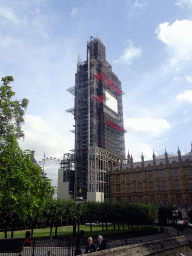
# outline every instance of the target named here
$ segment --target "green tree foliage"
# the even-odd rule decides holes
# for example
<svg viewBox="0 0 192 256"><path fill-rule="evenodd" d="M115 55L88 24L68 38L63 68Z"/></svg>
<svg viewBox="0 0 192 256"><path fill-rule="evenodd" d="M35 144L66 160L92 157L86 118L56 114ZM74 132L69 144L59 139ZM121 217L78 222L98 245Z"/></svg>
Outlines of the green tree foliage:
<svg viewBox="0 0 192 256"><path fill-rule="evenodd" d="M100 204L99 219L102 223L102 229L103 227L103 222L105 222L106 224L106 229L107 231L107 222L113 221L112 220L113 211L112 208L112 203L108 201L104 201L106 202L101 202Z"/></svg>
<svg viewBox="0 0 192 256"><path fill-rule="evenodd" d="M41 168L35 165L32 161L32 155L30 151L22 151L19 146L14 135L5 140L7 141L2 145L2 149L0 153L0 197L1 217L4 217L0 222L3 222L6 227L10 223L10 219L11 215L8 214L10 210L10 206L14 208L14 210L21 220L25 220L29 215L33 218L41 213L46 202L47 198L52 197L55 190L51 185L50 180L43 179L41 175Z"/></svg>
<svg viewBox="0 0 192 256"><path fill-rule="evenodd" d="M122 220L123 222L122 217L122 203L118 202L113 202L112 204L111 202L112 211L111 220L114 224L114 230L115 228L116 221L118 224L118 228L119 230L119 225Z"/></svg>
<svg viewBox="0 0 192 256"><path fill-rule="evenodd" d="M29 101L25 98L20 101L14 100L11 98L15 95L15 91L14 93L11 88L8 84L13 81L13 77L12 76L8 76L3 78L0 80L4 83L3 84L0 88L0 139L2 139L7 137L11 134L15 134L16 138L24 137L24 133L21 129L21 125L24 121L23 117L27 106Z"/></svg>
<svg viewBox="0 0 192 256"><path fill-rule="evenodd" d="M158 207L152 204L148 204L144 205L144 206L146 213L146 215L148 222L154 225L154 220L158 218L158 214L159 210Z"/></svg>
<svg viewBox="0 0 192 256"><path fill-rule="evenodd" d="M24 111L28 104L28 100L24 99L21 101L12 101L12 98L15 94L8 84L14 79L10 76L2 78L3 84L0 88L0 163L0 221L4 226L6 231L9 224L10 225L14 226L16 218L24 221L28 218L34 219L41 215L43 207L46 202L47 198L52 197L55 191L55 188L51 186L51 181L44 179L41 175L41 168L34 164L32 160L32 153L28 150L22 151L18 144L17 139L24 136L20 126L23 121ZM5 232L5 237L7 237L7 232Z"/></svg>
<svg viewBox="0 0 192 256"><path fill-rule="evenodd" d="M54 225L55 224L58 222L56 221L62 218L61 205L60 206L60 210L57 206L58 204L57 205L57 200L52 198L50 198L47 202L45 206L44 205L43 218L45 220L46 224L50 225L51 226L50 233L50 239L52 239L52 229Z"/></svg>
<svg viewBox="0 0 192 256"><path fill-rule="evenodd" d="M61 223L61 221L64 221L67 225L68 223L68 221L74 217L74 218L78 217L75 215L77 215L76 204L74 200L64 200L52 198L49 198L46 203L44 207L43 214L43 218L46 224L50 226L50 239L52 239L52 229L55 225L55 238L57 238L57 228Z"/></svg>
<svg viewBox="0 0 192 256"><path fill-rule="evenodd" d="M98 220L98 216L100 203L99 202L91 201L87 201L89 202L84 202L81 206L82 215L84 215L84 220L85 218L86 222L90 223L90 232L92 232L92 224L93 222Z"/></svg>

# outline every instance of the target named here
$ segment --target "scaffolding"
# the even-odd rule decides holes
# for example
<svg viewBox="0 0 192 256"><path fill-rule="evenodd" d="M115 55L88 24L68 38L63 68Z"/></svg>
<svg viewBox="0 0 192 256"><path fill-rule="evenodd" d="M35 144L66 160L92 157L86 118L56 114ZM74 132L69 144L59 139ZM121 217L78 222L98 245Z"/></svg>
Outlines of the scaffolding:
<svg viewBox="0 0 192 256"><path fill-rule="evenodd" d="M104 149L94 146L96 147L91 147L89 154L88 178L88 192L100 192L104 193L104 198L109 200L110 198L109 174L109 173L113 171L113 168L114 164L117 165L121 165L123 160L123 158L118 155Z"/></svg>
<svg viewBox="0 0 192 256"><path fill-rule="evenodd" d="M63 161L62 159L60 163L63 171L63 182L69 182L69 194L73 196L72 197L74 196L74 192L75 176L75 158L74 154L73 154L68 153L63 155Z"/></svg>
<svg viewBox="0 0 192 256"><path fill-rule="evenodd" d="M107 172L111 162L108 156L104 158L105 152L111 152L111 154L118 156L118 159L123 158L125 154L124 134L123 113L121 83L116 75L113 73L111 65L106 60L106 52L105 47L100 38L91 37L91 38L87 43L87 61L81 62L78 58L77 71L75 78L75 86L68 89L71 94L75 96L74 107L66 111L73 114L74 114L75 124L75 154L76 158L75 165L75 196L83 196L86 200L87 192L104 192L107 197L109 197ZM108 99L106 95L108 93L117 101L117 113L107 103ZM102 152L99 159L98 152L99 148Z"/></svg>

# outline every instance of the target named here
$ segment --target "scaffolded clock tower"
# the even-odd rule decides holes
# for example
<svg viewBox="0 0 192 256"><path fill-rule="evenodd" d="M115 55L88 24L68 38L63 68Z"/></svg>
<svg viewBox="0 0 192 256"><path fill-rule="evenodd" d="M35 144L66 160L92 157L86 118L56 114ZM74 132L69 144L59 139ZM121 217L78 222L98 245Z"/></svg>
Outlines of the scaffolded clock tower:
<svg viewBox="0 0 192 256"><path fill-rule="evenodd" d="M102 41L98 38L91 37L87 44L87 61L81 62L78 58L77 71L75 78L75 87L70 88L67 90L75 96L75 105L73 109L69 109L68 112L73 112L75 121L75 155L76 159L75 166L75 197L81 196L88 200L101 201L105 199L109 199L109 173L114 164L119 164L125 155L124 134L122 96L121 83L116 75L113 73L111 65L106 60L106 56L105 47Z"/></svg>

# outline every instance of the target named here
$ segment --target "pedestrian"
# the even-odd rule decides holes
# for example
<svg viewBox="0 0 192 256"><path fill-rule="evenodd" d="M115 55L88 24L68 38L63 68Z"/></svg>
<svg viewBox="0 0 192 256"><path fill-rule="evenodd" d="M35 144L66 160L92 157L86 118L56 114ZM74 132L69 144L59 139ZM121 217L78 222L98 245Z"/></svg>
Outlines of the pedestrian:
<svg viewBox="0 0 192 256"><path fill-rule="evenodd" d="M96 248L94 244L93 245L93 241L92 237L89 237L88 240L88 242L85 247L85 254L88 253L95 252L96 250Z"/></svg>
<svg viewBox="0 0 192 256"><path fill-rule="evenodd" d="M97 247L97 251L106 250L107 248L106 242L100 234L98 237Z"/></svg>
<svg viewBox="0 0 192 256"><path fill-rule="evenodd" d="M28 237L27 237L24 243L24 246L30 246L30 241Z"/></svg>

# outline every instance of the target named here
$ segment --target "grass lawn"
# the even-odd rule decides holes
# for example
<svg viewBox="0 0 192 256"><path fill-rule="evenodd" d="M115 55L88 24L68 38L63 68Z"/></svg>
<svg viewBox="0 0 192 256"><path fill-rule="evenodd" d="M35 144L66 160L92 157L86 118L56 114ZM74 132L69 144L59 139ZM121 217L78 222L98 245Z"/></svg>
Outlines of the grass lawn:
<svg viewBox="0 0 192 256"><path fill-rule="evenodd" d="M129 231L131 231L131 226L129 230L127 226L126 225L124 231L122 225L120 225L120 229L118 231L118 227L116 224L116 230L114 230L114 226L109 226L107 232L104 226L104 230L103 231L101 226L97 227L93 226L92 229L92 234L90 231L90 226L80 225L80 230L84 230L85 234L85 238L91 236L95 238L100 234L105 237L105 236L110 235L115 235ZM50 238L50 228L42 228L40 229L34 229L33 232L33 237L41 239ZM58 227L57 232L58 237L72 237L73 233L73 227L71 226L64 226L62 227ZM31 231L29 230L21 230L19 231L14 231L14 238L25 238L26 231ZM145 229L149 229L150 227L141 226L139 230L137 231L141 231ZM4 232L0 232L0 239L1 239L5 238L5 234ZM7 231L7 238L11 238L11 231ZM52 231L52 236L54 239L55 235L55 228L53 228ZM133 230L135 231L137 230L137 226L133 226Z"/></svg>

